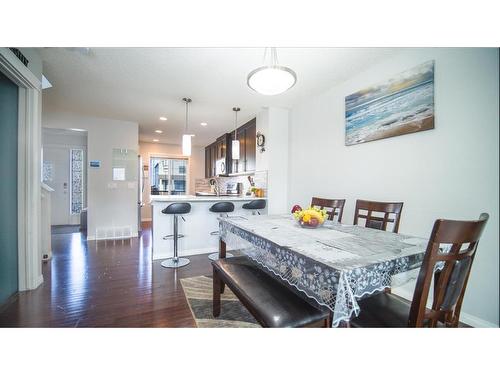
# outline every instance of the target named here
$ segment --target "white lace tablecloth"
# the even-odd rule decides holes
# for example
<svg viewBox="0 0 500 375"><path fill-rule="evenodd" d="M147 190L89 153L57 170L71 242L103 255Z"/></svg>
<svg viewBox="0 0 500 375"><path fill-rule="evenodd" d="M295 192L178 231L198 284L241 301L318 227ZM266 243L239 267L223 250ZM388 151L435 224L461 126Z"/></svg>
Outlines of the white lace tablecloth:
<svg viewBox="0 0 500 375"><path fill-rule="evenodd" d="M290 215L268 215L270 216L232 217L219 219L220 236L227 246L228 250L241 250L244 254L318 303L329 308L333 313L333 326L338 326L340 322L349 320L353 314L359 315L358 299L375 292L407 282L409 278L415 278L415 272L408 272L420 268L427 243L426 239L356 226L333 223L327 223L322 227L315 229L301 228Z"/></svg>

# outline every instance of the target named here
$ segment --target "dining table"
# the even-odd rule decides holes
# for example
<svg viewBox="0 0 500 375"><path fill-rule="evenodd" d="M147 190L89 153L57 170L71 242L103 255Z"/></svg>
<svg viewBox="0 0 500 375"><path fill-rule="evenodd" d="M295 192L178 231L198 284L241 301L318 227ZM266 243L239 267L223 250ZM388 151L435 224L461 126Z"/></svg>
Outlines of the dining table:
<svg viewBox="0 0 500 375"><path fill-rule="evenodd" d="M326 221L322 226L313 229L301 227L291 215L257 215L246 217L219 217L220 257L225 257L227 250L237 250L248 257L272 276L285 282L288 287L293 288L306 299L310 298L331 311L331 319L333 328L348 323L351 318L359 314L360 308L357 301L370 295L401 284L415 277L422 263L428 239L331 221Z"/></svg>

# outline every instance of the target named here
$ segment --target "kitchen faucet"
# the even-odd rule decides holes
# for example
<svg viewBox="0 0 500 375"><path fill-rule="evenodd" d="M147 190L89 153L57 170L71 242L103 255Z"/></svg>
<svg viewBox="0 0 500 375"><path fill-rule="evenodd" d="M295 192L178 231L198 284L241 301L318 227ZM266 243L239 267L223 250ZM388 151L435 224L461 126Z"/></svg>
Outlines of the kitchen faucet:
<svg viewBox="0 0 500 375"><path fill-rule="evenodd" d="M209 180L209 184L214 187L214 191L216 194L216 196L220 196L220 188L218 183L216 179L212 178Z"/></svg>

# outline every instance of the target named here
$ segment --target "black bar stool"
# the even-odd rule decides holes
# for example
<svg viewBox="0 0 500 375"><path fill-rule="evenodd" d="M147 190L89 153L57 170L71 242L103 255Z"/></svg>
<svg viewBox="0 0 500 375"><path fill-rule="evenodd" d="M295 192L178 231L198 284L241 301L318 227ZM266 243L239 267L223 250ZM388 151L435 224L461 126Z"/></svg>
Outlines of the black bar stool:
<svg viewBox="0 0 500 375"><path fill-rule="evenodd" d="M161 266L168 268L178 268L186 265L190 263L190 260L186 258L178 258L178 238L184 237L183 235L179 235L178 230L178 216L180 215L189 213L191 210L191 204L183 202L181 203L173 203L171 204L161 211L164 214L173 215L173 228L174 232L173 235L168 235L163 238L166 239L172 237L174 242L174 256L165 260L166 261L161 262ZM181 215L181 217L185 222L185 220Z"/></svg>
<svg viewBox="0 0 500 375"><path fill-rule="evenodd" d="M262 214L258 211L264 209L266 206L266 200L263 199L259 200L253 200L247 203L243 204L242 209L252 210L252 213L254 216L256 211L258 215Z"/></svg>
<svg viewBox="0 0 500 375"><path fill-rule="evenodd" d="M216 213L220 213L220 216L223 216L225 213L228 217L227 213L235 211L234 210L234 204L231 202L218 202L214 204L209 208L209 211ZM213 253L208 256L208 258L212 260L216 260L220 258L218 253ZM219 231L214 231L209 234L212 235L219 235ZM229 258L234 256L232 254L226 253L226 258Z"/></svg>

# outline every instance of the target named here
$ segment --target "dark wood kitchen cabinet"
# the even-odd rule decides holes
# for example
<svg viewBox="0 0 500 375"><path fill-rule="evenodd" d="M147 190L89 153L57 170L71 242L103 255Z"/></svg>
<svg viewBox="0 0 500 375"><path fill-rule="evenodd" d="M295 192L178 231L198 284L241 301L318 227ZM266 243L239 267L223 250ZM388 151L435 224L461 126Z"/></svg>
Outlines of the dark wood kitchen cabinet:
<svg viewBox="0 0 500 375"><path fill-rule="evenodd" d="M221 136L214 142L205 148L205 178L215 177L218 174L225 174L249 172L254 171L256 165L255 161L256 147L256 119L253 119L248 122L237 129L237 137L240 142L240 160L232 160L232 151L231 146L236 132L227 133ZM216 160L223 160L225 167L224 173L217 173L216 164Z"/></svg>
<svg viewBox="0 0 500 375"><path fill-rule="evenodd" d="M216 139L216 141L205 148L205 177L208 178L216 176L218 174L227 174L231 173L230 166L231 168L231 137L228 133ZM216 164L217 160L222 160L224 163L224 171L216 171Z"/></svg>
<svg viewBox="0 0 500 375"><path fill-rule="evenodd" d="M240 156L239 160L233 160L232 167L232 173L239 173L255 171L256 165L256 119L253 119L248 122L237 129L237 138L240 142ZM235 136L235 132L231 132L232 141Z"/></svg>
<svg viewBox="0 0 500 375"><path fill-rule="evenodd" d="M215 142L205 148L205 177L208 178L215 176L215 174L216 162L215 164L217 153L217 147L216 142Z"/></svg>
<svg viewBox="0 0 500 375"><path fill-rule="evenodd" d="M212 174L211 169L212 162L211 159L211 150L210 146L206 146L208 147L205 147L205 177L207 178L211 177Z"/></svg>

